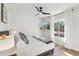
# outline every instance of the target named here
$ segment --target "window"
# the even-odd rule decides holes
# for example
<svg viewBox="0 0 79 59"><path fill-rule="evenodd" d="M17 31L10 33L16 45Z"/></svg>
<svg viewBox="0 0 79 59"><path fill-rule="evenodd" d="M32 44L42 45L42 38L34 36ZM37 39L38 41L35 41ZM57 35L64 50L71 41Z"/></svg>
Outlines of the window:
<svg viewBox="0 0 79 59"><path fill-rule="evenodd" d="M55 19L54 22L54 36L60 37L64 37L64 18L58 18L60 19Z"/></svg>

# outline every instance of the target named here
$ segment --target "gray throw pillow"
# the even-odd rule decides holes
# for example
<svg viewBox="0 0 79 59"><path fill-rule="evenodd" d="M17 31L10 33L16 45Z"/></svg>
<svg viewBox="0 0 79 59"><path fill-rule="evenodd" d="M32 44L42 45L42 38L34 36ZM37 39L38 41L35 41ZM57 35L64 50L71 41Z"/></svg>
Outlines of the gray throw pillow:
<svg viewBox="0 0 79 59"><path fill-rule="evenodd" d="M21 39L26 43L24 44L29 44L29 42L25 34L20 32L19 31L19 35Z"/></svg>

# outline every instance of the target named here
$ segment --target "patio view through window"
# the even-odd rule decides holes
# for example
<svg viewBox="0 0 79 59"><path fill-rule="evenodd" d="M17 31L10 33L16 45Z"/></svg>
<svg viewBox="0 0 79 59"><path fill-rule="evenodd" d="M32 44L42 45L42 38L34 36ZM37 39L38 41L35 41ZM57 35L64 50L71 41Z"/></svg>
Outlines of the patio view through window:
<svg viewBox="0 0 79 59"><path fill-rule="evenodd" d="M59 18L61 19L55 19L54 24L54 36L60 37L64 37L64 18Z"/></svg>

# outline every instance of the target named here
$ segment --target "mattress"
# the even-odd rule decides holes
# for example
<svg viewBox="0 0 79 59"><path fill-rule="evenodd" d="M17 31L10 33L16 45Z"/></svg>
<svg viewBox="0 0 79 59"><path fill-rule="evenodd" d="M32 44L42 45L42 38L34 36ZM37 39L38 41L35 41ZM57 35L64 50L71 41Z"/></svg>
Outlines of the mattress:
<svg viewBox="0 0 79 59"><path fill-rule="evenodd" d="M25 44L20 38L17 44L17 55L20 56L35 56L45 52L54 48L54 43L46 44L31 37L27 37L29 41L29 44Z"/></svg>

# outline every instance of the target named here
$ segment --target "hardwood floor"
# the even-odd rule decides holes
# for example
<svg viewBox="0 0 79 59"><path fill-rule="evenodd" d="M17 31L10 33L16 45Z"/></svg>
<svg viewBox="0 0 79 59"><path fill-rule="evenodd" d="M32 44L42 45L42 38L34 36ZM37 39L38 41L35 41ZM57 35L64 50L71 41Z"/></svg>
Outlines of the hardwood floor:
<svg viewBox="0 0 79 59"><path fill-rule="evenodd" d="M77 51L65 48L63 48L64 51L63 52L68 55L73 56L79 56L79 52Z"/></svg>
<svg viewBox="0 0 79 59"><path fill-rule="evenodd" d="M64 47L57 44L56 45L54 51L54 53L50 56L79 56L79 52L74 50L68 49Z"/></svg>
<svg viewBox="0 0 79 59"><path fill-rule="evenodd" d="M9 56L18 56L15 54L11 55Z"/></svg>

